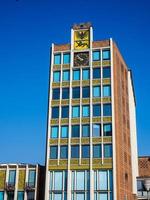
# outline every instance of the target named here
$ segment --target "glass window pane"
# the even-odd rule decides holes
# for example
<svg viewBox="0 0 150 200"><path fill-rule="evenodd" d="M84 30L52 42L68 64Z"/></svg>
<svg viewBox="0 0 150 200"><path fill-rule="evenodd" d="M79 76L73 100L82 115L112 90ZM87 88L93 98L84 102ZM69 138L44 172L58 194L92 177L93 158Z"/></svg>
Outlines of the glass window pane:
<svg viewBox="0 0 150 200"><path fill-rule="evenodd" d="M55 193L54 196L54 200L62 200L62 194L60 193Z"/></svg>
<svg viewBox="0 0 150 200"><path fill-rule="evenodd" d="M58 138L58 126L54 126L52 127L51 128L51 138Z"/></svg>
<svg viewBox="0 0 150 200"><path fill-rule="evenodd" d="M62 99L69 99L69 88L62 88Z"/></svg>
<svg viewBox="0 0 150 200"><path fill-rule="evenodd" d="M93 145L93 157L96 158L100 158L101 156L101 145L100 144L98 145Z"/></svg>
<svg viewBox="0 0 150 200"><path fill-rule="evenodd" d="M107 60L110 59L110 50L103 50L102 54L103 58L103 60Z"/></svg>
<svg viewBox="0 0 150 200"><path fill-rule="evenodd" d="M63 172L54 172L54 190L62 190L62 184L63 176Z"/></svg>
<svg viewBox="0 0 150 200"><path fill-rule="evenodd" d="M100 97L101 95L101 90L100 86L94 86L93 89L93 97Z"/></svg>
<svg viewBox="0 0 150 200"><path fill-rule="evenodd" d="M56 82L60 82L60 71L57 71L53 72L53 81Z"/></svg>
<svg viewBox="0 0 150 200"><path fill-rule="evenodd" d="M62 114L61 112L62 118L68 118L69 116L69 106L62 106Z"/></svg>
<svg viewBox="0 0 150 200"><path fill-rule="evenodd" d="M112 170L109 170L109 185L111 192L113 189L113 179Z"/></svg>
<svg viewBox="0 0 150 200"><path fill-rule="evenodd" d="M82 145L82 158L89 158L90 156L90 146L88 145Z"/></svg>
<svg viewBox="0 0 150 200"><path fill-rule="evenodd" d="M61 146L60 149L60 158L65 159L67 159L68 155L68 146Z"/></svg>
<svg viewBox="0 0 150 200"><path fill-rule="evenodd" d="M80 107L78 106L73 106L72 109L72 116L73 118L80 117Z"/></svg>
<svg viewBox="0 0 150 200"><path fill-rule="evenodd" d="M61 137L63 138L67 138L68 136L68 126L62 126L61 129Z"/></svg>
<svg viewBox="0 0 150 200"><path fill-rule="evenodd" d="M82 90L82 97L85 98L89 98L90 96L90 87L83 87Z"/></svg>
<svg viewBox="0 0 150 200"><path fill-rule="evenodd" d="M93 61L99 61L100 59L100 51L93 51Z"/></svg>
<svg viewBox="0 0 150 200"><path fill-rule="evenodd" d="M76 193L76 200L85 200L85 194L83 193Z"/></svg>
<svg viewBox="0 0 150 200"><path fill-rule="evenodd" d="M102 190L107 190L107 171L99 171L99 189Z"/></svg>
<svg viewBox="0 0 150 200"><path fill-rule="evenodd" d="M53 99L59 99L60 97L60 89L58 88L54 89L53 90Z"/></svg>
<svg viewBox="0 0 150 200"><path fill-rule="evenodd" d="M69 64L70 62L70 53L65 53L67 54L63 54L63 64Z"/></svg>
<svg viewBox="0 0 150 200"><path fill-rule="evenodd" d="M28 181L29 186L33 186L34 187L35 186L35 182L36 172L35 170L29 170Z"/></svg>
<svg viewBox="0 0 150 200"><path fill-rule="evenodd" d="M79 146L78 145L75 145L71 146L71 158L79 158Z"/></svg>
<svg viewBox="0 0 150 200"><path fill-rule="evenodd" d="M34 192L28 192L27 195L27 200L34 200L35 199L34 196Z"/></svg>
<svg viewBox="0 0 150 200"><path fill-rule="evenodd" d="M111 116L112 115L111 104L104 104L103 107L103 115L106 116Z"/></svg>
<svg viewBox="0 0 150 200"><path fill-rule="evenodd" d="M73 80L80 80L80 70L74 70L73 73Z"/></svg>
<svg viewBox="0 0 150 200"><path fill-rule="evenodd" d="M9 173L9 182L8 180L9 184L13 184L14 186L16 177L16 171L14 170L10 170Z"/></svg>
<svg viewBox="0 0 150 200"><path fill-rule="evenodd" d="M58 147L56 146L51 146L50 149L50 158L53 159L57 159Z"/></svg>
<svg viewBox="0 0 150 200"><path fill-rule="evenodd" d="M103 128L104 126L103 130L104 128L104 136L111 136L112 134L112 124L104 124Z"/></svg>
<svg viewBox="0 0 150 200"><path fill-rule="evenodd" d="M64 72L63 70L63 75L62 80L65 81L69 81L70 79L70 71L69 70L65 70Z"/></svg>
<svg viewBox="0 0 150 200"><path fill-rule="evenodd" d="M96 116L101 116L101 106L99 105L93 105L93 114L94 118Z"/></svg>
<svg viewBox="0 0 150 200"><path fill-rule="evenodd" d="M106 157L112 157L112 145L110 144L105 144L104 147L104 157L108 158Z"/></svg>
<svg viewBox="0 0 150 200"><path fill-rule="evenodd" d="M0 200L4 200L4 192L0 191Z"/></svg>
<svg viewBox="0 0 150 200"><path fill-rule="evenodd" d="M100 200L108 200L108 194L106 193L100 193L99 196L100 196Z"/></svg>
<svg viewBox="0 0 150 200"><path fill-rule="evenodd" d="M111 95L111 89L110 85L105 85L107 86L103 86L103 96L106 97L110 97Z"/></svg>
<svg viewBox="0 0 150 200"><path fill-rule="evenodd" d="M61 64L61 54L57 54L55 55L54 56L54 64Z"/></svg>
<svg viewBox="0 0 150 200"><path fill-rule="evenodd" d="M82 171L77 171L76 176L77 187L76 185L77 188L75 189L80 190L84 190L85 188L85 172L84 171L80 172Z"/></svg>
<svg viewBox="0 0 150 200"><path fill-rule="evenodd" d="M94 68L93 71L93 79L97 79L101 77L101 75L100 68Z"/></svg>
<svg viewBox="0 0 150 200"><path fill-rule="evenodd" d="M104 67L103 70L103 78L110 78L111 76L110 67Z"/></svg>
<svg viewBox="0 0 150 200"><path fill-rule="evenodd" d="M82 137L89 137L90 135L90 126L88 125L82 125Z"/></svg>
<svg viewBox="0 0 150 200"><path fill-rule="evenodd" d="M80 87L74 87L72 90L72 98L80 98Z"/></svg>
<svg viewBox="0 0 150 200"><path fill-rule="evenodd" d="M101 135L101 128L100 124L93 124L93 137L100 137Z"/></svg>
<svg viewBox="0 0 150 200"><path fill-rule="evenodd" d="M88 106L82 106L82 116L85 117L89 117L90 109L91 108L87 105Z"/></svg>
<svg viewBox="0 0 150 200"><path fill-rule="evenodd" d="M78 125L72 125L72 137L79 137L80 135L80 126Z"/></svg>
<svg viewBox="0 0 150 200"><path fill-rule="evenodd" d="M59 118L59 107L52 107L52 118Z"/></svg>
<svg viewBox="0 0 150 200"><path fill-rule="evenodd" d="M89 80L90 76L90 70L88 69L83 69L82 72L82 80Z"/></svg>

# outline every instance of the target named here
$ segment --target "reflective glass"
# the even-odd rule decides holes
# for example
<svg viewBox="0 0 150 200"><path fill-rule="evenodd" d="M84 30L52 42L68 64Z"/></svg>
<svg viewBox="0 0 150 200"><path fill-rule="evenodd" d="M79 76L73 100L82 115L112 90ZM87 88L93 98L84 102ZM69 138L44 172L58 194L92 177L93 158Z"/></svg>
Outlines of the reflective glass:
<svg viewBox="0 0 150 200"><path fill-rule="evenodd" d="M105 144L104 147L104 157L108 158L106 157L112 157L112 145L110 144Z"/></svg>
<svg viewBox="0 0 150 200"><path fill-rule="evenodd" d="M67 54L63 54L63 64L69 64L70 62L70 53L65 53Z"/></svg>
<svg viewBox="0 0 150 200"><path fill-rule="evenodd" d="M89 110L90 112L90 107L88 106L82 106L82 116L85 117L89 117L89 112L90 114Z"/></svg>
<svg viewBox="0 0 150 200"><path fill-rule="evenodd" d="M93 61L99 61L100 59L100 51L93 51Z"/></svg>
<svg viewBox="0 0 150 200"><path fill-rule="evenodd" d="M90 76L90 70L88 69L83 69L82 72L82 80L89 80Z"/></svg>
<svg viewBox="0 0 150 200"><path fill-rule="evenodd" d="M60 64L61 64L61 54L55 54L54 57L54 64L57 64L55 65Z"/></svg>
<svg viewBox="0 0 150 200"><path fill-rule="evenodd" d="M79 158L79 146L78 145L75 145L71 146L71 158Z"/></svg>
<svg viewBox="0 0 150 200"><path fill-rule="evenodd" d="M93 105L93 116L96 117L97 116L101 116L101 106L99 105Z"/></svg>
<svg viewBox="0 0 150 200"><path fill-rule="evenodd" d="M104 136L111 136L112 134L112 125L110 124L104 124L103 128L104 127L103 129L104 131Z"/></svg>
<svg viewBox="0 0 150 200"><path fill-rule="evenodd" d="M57 71L53 72L53 81L56 82L60 82L60 71Z"/></svg>
<svg viewBox="0 0 150 200"><path fill-rule="evenodd" d="M72 90L72 98L80 98L80 87L74 87Z"/></svg>
<svg viewBox="0 0 150 200"><path fill-rule="evenodd" d="M62 126L61 129L61 137L63 138L67 138L68 136L68 126Z"/></svg>
<svg viewBox="0 0 150 200"><path fill-rule="evenodd" d="M51 146L50 149L50 158L53 159L57 159L58 147L56 146Z"/></svg>
<svg viewBox="0 0 150 200"><path fill-rule="evenodd" d="M15 184L16 172L15 170L10 170L9 173L9 182L8 180L9 184Z"/></svg>
<svg viewBox="0 0 150 200"><path fill-rule="evenodd" d="M62 194L60 193L55 193L54 196L54 200L62 200Z"/></svg>
<svg viewBox="0 0 150 200"><path fill-rule="evenodd" d="M82 158L89 158L90 156L90 146L88 145L82 145Z"/></svg>
<svg viewBox="0 0 150 200"><path fill-rule="evenodd" d="M55 126L51 127L51 138L57 138L58 136L58 126Z"/></svg>
<svg viewBox="0 0 150 200"><path fill-rule="evenodd" d="M67 159L68 155L68 146L61 146L60 149L60 158L63 159Z"/></svg>
<svg viewBox="0 0 150 200"><path fill-rule="evenodd" d="M99 189L102 190L107 190L108 185L107 187L108 184L107 183L108 178L107 180L107 171L99 171L99 181L100 185L99 183Z"/></svg>
<svg viewBox="0 0 150 200"><path fill-rule="evenodd" d="M75 118L79 117L80 115L80 106L73 106L72 109L72 117Z"/></svg>
<svg viewBox="0 0 150 200"><path fill-rule="evenodd" d="M74 70L73 73L73 80L80 80L80 70Z"/></svg>
<svg viewBox="0 0 150 200"><path fill-rule="evenodd" d="M34 200L35 199L34 196L35 193L33 192L28 192L27 195L27 200Z"/></svg>
<svg viewBox="0 0 150 200"><path fill-rule="evenodd" d="M82 125L82 137L89 137L90 135L90 126L88 125Z"/></svg>
<svg viewBox="0 0 150 200"><path fill-rule="evenodd" d="M101 135L101 128L100 124L93 124L93 137L100 137Z"/></svg>
<svg viewBox="0 0 150 200"><path fill-rule="evenodd" d="M90 87L83 87L82 90L82 97L85 98L89 98L90 96Z"/></svg>
<svg viewBox="0 0 150 200"><path fill-rule="evenodd" d="M83 193L76 193L76 200L85 200L85 194Z"/></svg>
<svg viewBox="0 0 150 200"><path fill-rule="evenodd" d="M69 81L70 79L70 71L69 70L65 70L64 72L63 70L63 75L62 80L65 81Z"/></svg>
<svg viewBox="0 0 150 200"><path fill-rule="evenodd" d="M28 182L29 186L35 186L35 182L36 172L35 170L29 170Z"/></svg>
<svg viewBox="0 0 150 200"><path fill-rule="evenodd" d="M107 86L103 86L103 96L106 97L110 97L111 95L111 89L110 85L105 85Z"/></svg>
<svg viewBox="0 0 150 200"><path fill-rule="evenodd" d="M62 88L62 99L69 99L69 88Z"/></svg>
<svg viewBox="0 0 150 200"><path fill-rule="evenodd" d="M110 67L104 67L103 70L103 78L110 78L111 76L111 74Z"/></svg>
<svg viewBox="0 0 150 200"><path fill-rule="evenodd" d="M106 116L111 116L112 115L111 104L104 104L103 107L103 115Z"/></svg>
<svg viewBox="0 0 150 200"><path fill-rule="evenodd" d="M52 118L59 118L59 107L52 107Z"/></svg>
<svg viewBox="0 0 150 200"><path fill-rule="evenodd" d="M76 175L77 187L76 185L77 188L75 189L80 190L84 190L85 188L85 172L83 171L77 171Z"/></svg>
<svg viewBox="0 0 150 200"><path fill-rule="evenodd" d="M62 106L62 114L61 112L62 118L68 118L69 116L69 106Z"/></svg>
<svg viewBox="0 0 150 200"><path fill-rule="evenodd" d="M72 125L72 137L79 137L80 135L80 126L78 125Z"/></svg>
<svg viewBox="0 0 150 200"><path fill-rule="evenodd" d="M101 76L100 68L94 68L93 71L93 79L99 79Z"/></svg>
<svg viewBox="0 0 150 200"><path fill-rule="evenodd" d="M0 191L0 200L4 200L4 192Z"/></svg>
<svg viewBox="0 0 150 200"><path fill-rule="evenodd" d="M101 145L99 144L97 145L93 145L93 157L96 158L100 158L101 156Z"/></svg>
<svg viewBox="0 0 150 200"><path fill-rule="evenodd" d="M62 186L63 176L63 172L54 172L54 190L62 190Z"/></svg>
<svg viewBox="0 0 150 200"><path fill-rule="evenodd" d="M103 50L102 54L103 60L109 60L110 58L110 50Z"/></svg>
<svg viewBox="0 0 150 200"><path fill-rule="evenodd" d="M58 88L54 89L53 90L53 99L59 99L60 97L60 89Z"/></svg>
<svg viewBox="0 0 150 200"><path fill-rule="evenodd" d="M108 200L108 194L106 193L101 193L99 194L100 200Z"/></svg>
<svg viewBox="0 0 150 200"><path fill-rule="evenodd" d="M93 86L93 97L100 97L101 95L101 87L99 86Z"/></svg>

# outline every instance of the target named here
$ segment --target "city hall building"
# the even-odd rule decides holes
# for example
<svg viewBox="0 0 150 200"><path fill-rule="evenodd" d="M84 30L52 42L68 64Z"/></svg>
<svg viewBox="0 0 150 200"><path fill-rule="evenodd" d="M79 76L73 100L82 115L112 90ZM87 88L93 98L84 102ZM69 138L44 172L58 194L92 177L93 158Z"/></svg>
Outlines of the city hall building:
<svg viewBox="0 0 150 200"><path fill-rule="evenodd" d="M135 98L131 71L128 68L118 48L112 39L97 41L93 41L93 29L90 23L73 25L71 32L71 44L52 44L51 51L51 55L49 85L49 98L47 132L46 161L45 196L45 200L132 200L136 199L137 189L136 178L138 175L138 163L136 133Z"/></svg>

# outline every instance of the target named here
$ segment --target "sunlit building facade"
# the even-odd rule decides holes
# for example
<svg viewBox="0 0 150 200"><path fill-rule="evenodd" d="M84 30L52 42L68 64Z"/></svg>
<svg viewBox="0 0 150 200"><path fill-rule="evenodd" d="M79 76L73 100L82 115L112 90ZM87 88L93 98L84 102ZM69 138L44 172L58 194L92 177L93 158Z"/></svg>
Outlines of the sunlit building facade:
<svg viewBox="0 0 150 200"><path fill-rule="evenodd" d="M62 45L52 44L51 53L49 93L48 122L46 157L46 170L45 193L45 200L131 200L136 199L136 177L138 173L136 134L135 107L135 99L131 72L127 67L114 41L111 39L99 41L93 41L93 30L91 24L84 24L74 25L71 30L71 43Z"/></svg>

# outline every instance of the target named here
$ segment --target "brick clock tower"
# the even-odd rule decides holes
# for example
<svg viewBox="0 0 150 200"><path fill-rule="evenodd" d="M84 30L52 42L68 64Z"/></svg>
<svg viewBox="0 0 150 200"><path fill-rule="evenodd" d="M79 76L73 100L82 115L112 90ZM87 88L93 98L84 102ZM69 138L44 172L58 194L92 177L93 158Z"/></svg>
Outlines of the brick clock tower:
<svg viewBox="0 0 150 200"><path fill-rule="evenodd" d="M138 176L138 163L137 152L135 108L135 100L131 70L129 70L115 43L112 39L97 41L93 41L93 29L89 22L84 24L74 25L71 30L71 44L58 45L52 44L51 51L50 76L49 83L49 97L47 135L46 160L45 200L131 200L136 199L136 176Z"/></svg>

